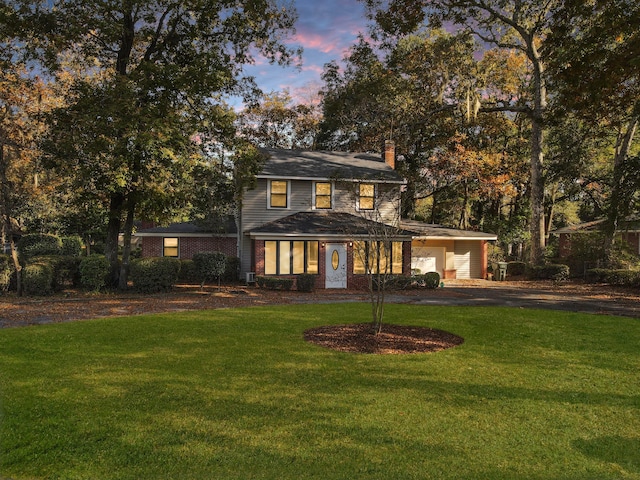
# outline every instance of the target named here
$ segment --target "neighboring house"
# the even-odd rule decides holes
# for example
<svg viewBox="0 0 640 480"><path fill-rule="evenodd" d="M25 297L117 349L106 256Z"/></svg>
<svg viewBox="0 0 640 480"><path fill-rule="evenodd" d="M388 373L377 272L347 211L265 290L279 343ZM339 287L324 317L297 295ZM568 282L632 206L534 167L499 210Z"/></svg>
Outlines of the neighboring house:
<svg viewBox="0 0 640 480"><path fill-rule="evenodd" d="M245 192L239 217L240 234L228 232L229 247L236 237L238 248L232 252L241 258L241 278L252 279L256 276L294 276L305 273L316 275L316 288L358 288L366 285L365 258L374 266L380 249L390 249L390 269L393 275L410 275L413 269L421 272L438 271L443 278L485 278L487 265L487 241L497 240L495 235L457 230L411 221L400 222L400 197L405 181L395 170L395 151L392 144L386 146L384 156L336 152L278 150L264 150L268 157L254 187ZM206 232L188 232L184 224L180 233L175 228L138 231L137 236L143 236L143 256L173 254L183 258L194 253L182 249L185 242L203 238ZM201 247L198 251L214 249ZM152 238L154 243L147 247Z"/></svg>
<svg viewBox="0 0 640 480"><path fill-rule="evenodd" d="M572 240L577 235L592 234L602 230L605 220L602 219L557 229L549 233L558 236L559 244L558 255L562 258L568 258L572 252ZM627 243L631 250L640 255L640 218L634 217L629 217L619 222L618 238Z"/></svg>
<svg viewBox="0 0 640 480"><path fill-rule="evenodd" d="M237 231L234 220L231 218L226 220L219 226L215 228L198 225L191 223L176 223L163 227L140 228L133 236L142 239L142 257L173 257L183 259L191 259L195 253L209 251L220 251L230 256L237 256Z"/></svg>

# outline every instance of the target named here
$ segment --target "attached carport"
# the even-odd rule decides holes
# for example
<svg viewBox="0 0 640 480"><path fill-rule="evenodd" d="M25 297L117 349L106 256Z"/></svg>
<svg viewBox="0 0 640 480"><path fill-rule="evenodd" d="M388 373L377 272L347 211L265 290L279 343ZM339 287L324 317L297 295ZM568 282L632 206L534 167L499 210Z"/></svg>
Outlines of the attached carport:
<svg viewBox="0 0 640 480"><path fill-rule="evenodd" d="M401 223L401 228L415 232L412 242L412 269L423 274L432 271L438 272L443 279L483 279L487 277L488 255L488 242L497 240L497 235L489 233L449 228L439 225L404 219Z"/></svg>

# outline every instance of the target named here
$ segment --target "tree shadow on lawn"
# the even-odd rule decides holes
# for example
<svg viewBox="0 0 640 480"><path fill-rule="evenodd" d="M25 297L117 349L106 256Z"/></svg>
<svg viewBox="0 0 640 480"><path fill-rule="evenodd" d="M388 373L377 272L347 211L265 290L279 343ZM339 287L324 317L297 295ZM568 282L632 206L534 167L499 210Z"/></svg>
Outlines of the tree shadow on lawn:
<svg viewBox="0 0 640 480"><path fill-rule="evenodd" d="M574 447L586 456L610 463L615 463L628 472L633 473L640 473L640 437L636 438L627 438L619 436L603 436L587 440L583 439L575 440Z"/></svg>

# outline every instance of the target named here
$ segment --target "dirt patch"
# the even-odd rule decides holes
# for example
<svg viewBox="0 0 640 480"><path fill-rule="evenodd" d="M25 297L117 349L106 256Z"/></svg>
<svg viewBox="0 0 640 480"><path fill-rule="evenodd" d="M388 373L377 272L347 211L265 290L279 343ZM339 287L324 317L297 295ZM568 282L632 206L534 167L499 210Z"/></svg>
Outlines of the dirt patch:
<svg viewBox="0 0 640 480"><path fill-rule="evenodd" d="M383 324L381 333L375 334L370 323L362 324L336 325L316 327L305 331L304 336L306 341L331 349L344 352L378 354L410 354L435 352L459 345L465 342L463 338L445 331L424 327L406 326Z"/></svg>

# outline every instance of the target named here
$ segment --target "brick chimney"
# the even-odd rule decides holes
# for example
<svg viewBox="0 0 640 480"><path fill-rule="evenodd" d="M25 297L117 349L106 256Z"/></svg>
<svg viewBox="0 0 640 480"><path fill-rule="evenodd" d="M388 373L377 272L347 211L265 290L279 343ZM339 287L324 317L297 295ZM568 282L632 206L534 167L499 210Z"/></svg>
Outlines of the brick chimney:
<svg viewBox="0 0 640 480"><path fill-rule="evenodd" d="M384 153L384 160L391 168L395 170L395 166L396 161L395 154L395 142L391 140L385 140Z"/></svg>

